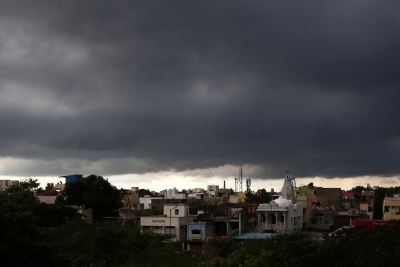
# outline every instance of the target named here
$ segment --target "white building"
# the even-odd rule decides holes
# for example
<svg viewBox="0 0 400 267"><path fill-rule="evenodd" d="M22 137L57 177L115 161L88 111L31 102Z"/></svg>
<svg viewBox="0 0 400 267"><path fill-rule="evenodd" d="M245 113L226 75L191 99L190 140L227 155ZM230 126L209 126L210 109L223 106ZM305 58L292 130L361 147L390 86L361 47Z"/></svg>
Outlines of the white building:
<svg viewBox="0 0 400 267"><path fill-rule="evenodd" d="M290 232L300 231L303 226L303 205L299 203L296 203L296 198L294 189L295 187L293 183L294 181L294 176L288 174L287 171L280 197L270 202L271 203L260 204L256 211L257 214L258 224L257 228L258 232L269 230L267 231Z"/></svg>
<svg viewBox="0 0 400 267"><path fill-rule="evenodd" d="M139 203L142 204L144 209L150 209L151 207L152 198L153 199L162 199L162 197L151 197L148 195L143 196L145 197L140 197L139 199Z"/></svg>
<svg viewBox="0 0 400 267"><path fill-rule="evenodd" d="M164 204L164 214L159 216L141 216L140 221L141 229L143 232L150 231L161 234L171 234L175 236L172 240L178 241L182 241L186 240L187 224L193 221L197 216L189 216L189 205L185 203L180 204Z"/></svg>
<svg viewBox="0 0 400 267"><path fill-rule="evenodd" d="M207 193L209 193L210 197L216 197L217 195L218 189L219 191L219 186L217 185L208 185L207 188Z"/></svg>
<svg viewBox="0 0 400 267"><path fill-rule="evenodd" d="M9 188L8 187L12 186L13 185L18 185L19 183L19 181L17 180L0 180L0 192L5 191Z"/></svg>
<svg viewBox="0 0 400 267"><path fill-rule="evenodd" d="M189 193L187 196L188 201L194 201L209 202L209 198L210 198L208 193L204 193L205 192L201 193Z"/></svg>
<svg viewBox="0 0 400 267"><path fill-rule="evenodd" d="M172 189L167 190L167 196L164 198L169 199L175 199L175 195L179 193L177 189L175 187Z"/></svg>

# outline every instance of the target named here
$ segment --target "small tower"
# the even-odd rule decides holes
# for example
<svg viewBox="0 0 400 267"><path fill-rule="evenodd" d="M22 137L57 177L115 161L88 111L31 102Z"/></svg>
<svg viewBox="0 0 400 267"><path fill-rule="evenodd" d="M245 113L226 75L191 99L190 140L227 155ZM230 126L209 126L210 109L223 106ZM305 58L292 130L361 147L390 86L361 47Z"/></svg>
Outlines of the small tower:
<svg viewBox="0 0 400 267"><path fill-rule="evenodd" d="M296 198L295 189L296 185L295 180L295 176L293 175L289 175L289 171L286 171L286 175L283 186L281 191L282 193L282 197L286 199L291 200L294 205L296 202Z"/></svg>

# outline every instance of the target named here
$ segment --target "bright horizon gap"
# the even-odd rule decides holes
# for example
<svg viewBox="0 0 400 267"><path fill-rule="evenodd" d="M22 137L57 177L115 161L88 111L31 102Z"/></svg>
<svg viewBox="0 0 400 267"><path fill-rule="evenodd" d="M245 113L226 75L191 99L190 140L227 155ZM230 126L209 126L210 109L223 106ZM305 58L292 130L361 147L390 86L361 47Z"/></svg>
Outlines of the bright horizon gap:
<svg viewBox="0 0 400 267"><path fill-rule="evenodd" d="M217 185L223 189L225 183L225 187L235 189L235 185L234 176L229 179L217 176L209 177L194 175L182 175L178 173L167 172L162 173L132 174L102 176L119 189L121 188L128 189L132 187L138 187L141 189L146 189L158 192L167 189L177 188L178 190L200 188L207 189L207 185ZM310 177L300 178L296 178L296 186L301 186L313 183L315 187L334 188L340 188L343 190L349 190L356 186L367 186L368 183L370 186L391 187L400 186L400 176L383 177L381 176L356 176L358 177L336 178ZM251 189L253 191L264 188L269 192L273 188L275 192L280 192L283 184L284 177L281 179L267 179L263 180L257 179L251 179ZM43 189L49 183L65 182L65 178L56 176L28 176L24 177L18 176L0 176L0 180L23 180L27 178L37 179ZM246 191L246 178L243 176L242 191ZM89 175L82 174L85 177Z"/></svg>

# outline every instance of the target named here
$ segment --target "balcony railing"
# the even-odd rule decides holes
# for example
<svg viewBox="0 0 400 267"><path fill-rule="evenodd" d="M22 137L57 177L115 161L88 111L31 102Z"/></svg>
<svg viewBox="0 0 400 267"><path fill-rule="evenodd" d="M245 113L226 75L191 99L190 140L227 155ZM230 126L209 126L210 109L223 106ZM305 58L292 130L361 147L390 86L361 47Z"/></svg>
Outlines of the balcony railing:
<svg viewBox="0 0 400 267"><path fill-rule="evenodd" d="M283 229L285 227L285 223L283 222L279 222L274 224L270 224L265 222L261 222L259 225L259 228L263 230L276 230Z"/></svg>

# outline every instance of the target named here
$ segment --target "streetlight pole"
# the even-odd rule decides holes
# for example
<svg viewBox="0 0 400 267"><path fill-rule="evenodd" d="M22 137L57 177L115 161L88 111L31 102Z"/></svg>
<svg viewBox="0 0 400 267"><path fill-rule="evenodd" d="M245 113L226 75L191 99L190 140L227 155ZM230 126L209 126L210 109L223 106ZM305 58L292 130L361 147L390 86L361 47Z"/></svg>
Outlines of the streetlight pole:
<svg viewBox="0 0 400 267"><path fill-rule="evenodd" d="M171 212L172 210L177 208L179 206L176 206L170 209L170 230L169 231L171 235Z"/></svg>

